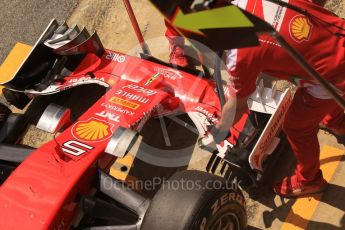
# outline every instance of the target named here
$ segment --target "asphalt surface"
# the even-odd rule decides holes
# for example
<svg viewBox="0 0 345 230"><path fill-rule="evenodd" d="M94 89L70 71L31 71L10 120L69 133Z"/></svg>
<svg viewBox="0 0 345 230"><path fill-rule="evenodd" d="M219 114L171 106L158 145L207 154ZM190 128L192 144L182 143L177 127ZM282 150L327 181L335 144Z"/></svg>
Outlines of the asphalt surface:
<svg viewBox="0 0 345 230"><path fill-rule="evenodd" d="M10 0L12 1L1 0L0 3L0 46L0 62L1 64L16 42L22 42L31 45L33 45L49 22L52 18L56 18L60 22L68 18L77 5L80 0Z"/></svg>

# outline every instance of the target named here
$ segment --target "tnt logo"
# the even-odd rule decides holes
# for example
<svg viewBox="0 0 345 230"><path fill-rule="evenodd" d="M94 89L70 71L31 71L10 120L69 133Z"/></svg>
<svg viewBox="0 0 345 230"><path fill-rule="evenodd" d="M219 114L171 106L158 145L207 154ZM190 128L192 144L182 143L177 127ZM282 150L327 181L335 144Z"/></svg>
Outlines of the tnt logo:
<svg viewBox="0 0 345 230"><path fill-rule="evenodd" d="M120 116L109 112L103 111L99 113L96 113L97 116L108 119L109 120L115 122L120 122Z"/></svg>

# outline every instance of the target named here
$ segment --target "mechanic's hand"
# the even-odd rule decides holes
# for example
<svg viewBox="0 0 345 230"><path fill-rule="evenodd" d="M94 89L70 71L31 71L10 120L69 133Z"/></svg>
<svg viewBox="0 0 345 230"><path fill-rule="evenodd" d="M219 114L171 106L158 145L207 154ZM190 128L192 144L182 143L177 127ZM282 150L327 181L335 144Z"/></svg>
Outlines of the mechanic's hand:
<svg viewBox="0 0 345 230"><path fill-rule="evenodd" d="M230 136L230 131L221 131L218 129L213 125L209 126L208 125L208 130L205 136L199 139L198 142L200 148L207 148L216 149L216 144L219 144Z"/></svg>

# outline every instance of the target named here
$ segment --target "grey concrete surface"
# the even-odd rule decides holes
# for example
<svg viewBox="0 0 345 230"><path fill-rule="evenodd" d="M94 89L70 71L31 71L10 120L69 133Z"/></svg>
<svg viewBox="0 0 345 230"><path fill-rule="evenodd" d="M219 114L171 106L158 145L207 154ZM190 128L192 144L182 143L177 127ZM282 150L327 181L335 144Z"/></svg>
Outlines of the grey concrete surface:
<svg viewBox="0 0 345 230"><path fill-rule="evenodd" d="M0 63L2 63L14 44L18 41L28 44L33 45L43 30L51 19L55 17L58 21L62 21L68 18L78 4L79 0L1 0L0 3Z"/></svg>

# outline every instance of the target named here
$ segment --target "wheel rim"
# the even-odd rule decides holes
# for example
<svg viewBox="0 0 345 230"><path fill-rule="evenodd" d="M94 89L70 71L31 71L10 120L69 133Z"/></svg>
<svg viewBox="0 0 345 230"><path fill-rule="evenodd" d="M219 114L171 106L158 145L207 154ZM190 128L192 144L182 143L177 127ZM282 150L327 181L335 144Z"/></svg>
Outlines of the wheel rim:
<svg viewBox="0 0 345 230"><path fill-rule="evenodd" d="M211 226L210 227L211 230L240 230L240 225L237 216L232 213L225 213Z"/></svg>

